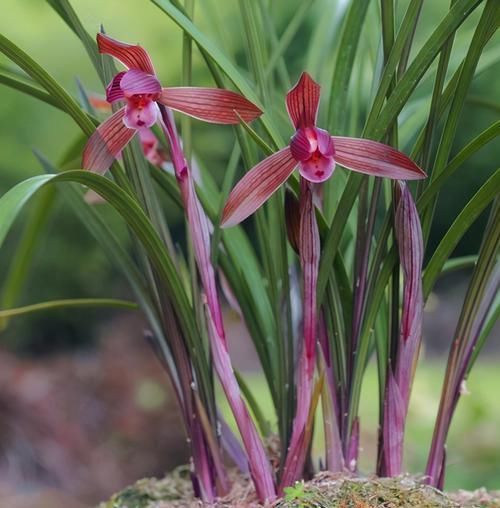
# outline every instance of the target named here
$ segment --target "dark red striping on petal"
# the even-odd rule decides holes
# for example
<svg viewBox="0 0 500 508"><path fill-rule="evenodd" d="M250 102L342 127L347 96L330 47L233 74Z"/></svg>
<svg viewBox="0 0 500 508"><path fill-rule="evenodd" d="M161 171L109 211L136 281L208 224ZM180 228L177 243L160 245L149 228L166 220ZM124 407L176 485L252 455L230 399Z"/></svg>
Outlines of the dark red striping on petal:
<svg viewBox="0 0 500 508"><path fill-rule="evenodd" d="M286 99L286 105L291 120L296 129L300 127L311 127L315 126L320 97L320 86L306 73L303 72L298 82L288 93Z"/></svg>
<svg viewBox="0 0 500 508"><path fill-rule="evenodd" d="M130 69L137 69L150 74L155 74L154 68L151 60L146 50L140 46L128 44L114 39L104 34L100 33L97 36L97 42L100 53L108 54L120 60L124 65Z"/></svg>
<svg viewBox="0 0 500 508"><path fill-rule="evenodd" d="M240 180L231 193L225 206L222 221L224 228L238 224L258 209L288 178L296 166L296 162L293 158L288 147L287 147L268 157L258 164L251 170Z"/></svg>
<svg viewBox="0 0 500 508"><path fill-rule="evenodd" d="M214 88L192 87L170 87L163 89L160 97L159 102L173 109L210 123L235 124L239 123L240 119L235 112L236 111L246 123L255 119L262 114L261 110L255 105L244 97L232 91Z"/></svg>

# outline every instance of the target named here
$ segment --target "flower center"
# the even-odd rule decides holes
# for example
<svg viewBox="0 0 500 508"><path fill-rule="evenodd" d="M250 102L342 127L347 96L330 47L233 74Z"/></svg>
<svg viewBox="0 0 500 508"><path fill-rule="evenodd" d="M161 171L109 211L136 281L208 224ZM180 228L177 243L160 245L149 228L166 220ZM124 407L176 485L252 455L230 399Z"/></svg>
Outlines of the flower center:
<svg viewBox="0 0 500 508"><path fill-rule="evenodd" d="M154 94L133 94L129 99L129 100L134 108L141 110L148 106L152 101L156 98Z"/></svg>

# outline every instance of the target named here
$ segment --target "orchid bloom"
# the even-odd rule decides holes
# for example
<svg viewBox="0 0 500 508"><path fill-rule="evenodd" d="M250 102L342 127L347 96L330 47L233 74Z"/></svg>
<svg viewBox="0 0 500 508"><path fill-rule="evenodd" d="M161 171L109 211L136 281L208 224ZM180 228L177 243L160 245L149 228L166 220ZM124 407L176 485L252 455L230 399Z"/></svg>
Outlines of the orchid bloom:
<svg viewBox="0 0 500 508"><path fill-rule="evenodd" d="M252 121L262 113L254 104L235 92L214 88L186 87L176 87L162 88L156 74L151 60L145 49L138 45L131 45L113 39L101 33L96 36L100 53L109 54L123 63L129 69L115 75L106 90L106 99L110 104L123 100L126 104L99 126L86 145L83 155L83 167L96 172L104 173L137 132L152 127L160 118L159 103L205 122L224 124L238 124L241 118L246 121Z"/></svg>
<svg viewBox="0 0 500 508"><path fill-rule="evenodd" d="M316 120L320 97L320 86L304 71L295 87L287 93L286 104L289 116L296 130L289 145L259 163L242 178L231 193L225 207L222 222L226 227L238 224L258 209L289 177L297 166L302 177L311 183L321 183L330 178L334 171L336 163L350 170L374 176L405 180L421 179L427 176L415 163L404 154L389 146L372 140L346 137L332 136L326 131L316 126Z"/></svg>

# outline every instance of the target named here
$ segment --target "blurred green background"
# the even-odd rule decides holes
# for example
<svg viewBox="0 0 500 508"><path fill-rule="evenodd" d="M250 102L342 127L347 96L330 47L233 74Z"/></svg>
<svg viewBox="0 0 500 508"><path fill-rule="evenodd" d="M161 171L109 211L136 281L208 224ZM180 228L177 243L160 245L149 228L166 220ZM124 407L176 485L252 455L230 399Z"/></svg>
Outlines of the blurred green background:
<svg viewBox="0 0 500 508"><path fill-rule="evenodd" d="M58 298L130 296L129 290L85 229L59 198L35 251L29 277L17 305ZM2 194L20 180L42 172L31 150L35 149L56 162L79 134L77 127L61 112L0 85L0 190ZM448 482L448 488L500 487L500 445L498 438L500 415L496 401L496 388L500 382L499 370L485 363L471 379L472 395L460 404L460 413L453 431ZM1 32L26 51L52 74L70 93L77 95L77 78L88 91L103 92L82 45L49 6L41 0L2 0ZM121 0L73 0L72 4L90 33L98 32L101 22L109 35L130 42L140 42L150 52L163 84L179 85L181 81L181 50L182 38L180 30L150 2L125 2ZM92 344L96 325L113 317L110 311L91 311L86 309L38 315L13 321L1 335L2 342L20 353L37 355ZM491 143L458 171L441 196L429 244L430 253L468 199L498 164L498 144ZM444 367L434 358L431 364L421 363L410 419L408 455L413 468L422 469ZM202 0L197 3L196 21L241 67L247 67L242 24L237 13L237 1ZM456 147L462 147L499 116L500 71L497 64L475 80L460 122ZM214 128L194 121L194 151L199 153L216 180L220 181L233 141L232 129L225 127ZM310 14L285 55L291 63L292 80L298 76L309 40L314 36L322 10L333 2L319 0L314 3ZM425 2L415 46L427 36L447 9L448 2ZM0 285L5 279L24 223L21 219L10 235L0 255ZM301 0L270 2L270 10L281 32L286 26ZM458 246L456 255L473 254L477 251L485 220L483 215ZM451 313L446 333L437 337L426 335L426 343L430 350L441 340L441 349L446 349L452 336L455 316ZM198 85L212 85L200 55L195 52L193 82ZM477 15L473 16L458 33L455 45L465 51ZM451 294L468 274L461 273L442 284L443 295ZM365 400L375 401L375 376L373 372L367 377ZM118 234L126 241L126 236L121 224L110 211L106 211ZM375 407L367 404L365 421L375 421ZM373 9L373 35L367 36L377 40L376 9ZM174 228L180 217L173 211L167 218ZM282 99L275 102L274 109L284 114ZM403 12L408 1L397 2L399 15ZM369 90L371 78L367 77L361 85ZM0 55L0 65L11 65L4 57ZM497 36L490 44L500 48Z"/></svg>

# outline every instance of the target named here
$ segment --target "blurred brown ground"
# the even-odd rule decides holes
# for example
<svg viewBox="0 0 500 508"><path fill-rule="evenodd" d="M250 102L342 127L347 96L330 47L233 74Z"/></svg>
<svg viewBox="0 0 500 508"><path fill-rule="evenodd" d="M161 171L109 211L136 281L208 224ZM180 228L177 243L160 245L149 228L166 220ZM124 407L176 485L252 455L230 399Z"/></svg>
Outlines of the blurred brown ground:
<svg viewBox="0 0 500 508"><path fill-rule="evenodd" d="M69 353L36 360L19 359L5 351L0 352L0 507L73 508L91 506L140 477L160 475L187 460L185 438L167 377L143 336L143 323L137 318L125 317L110 323L102 332L103 339L94 351Z"/></svg>

